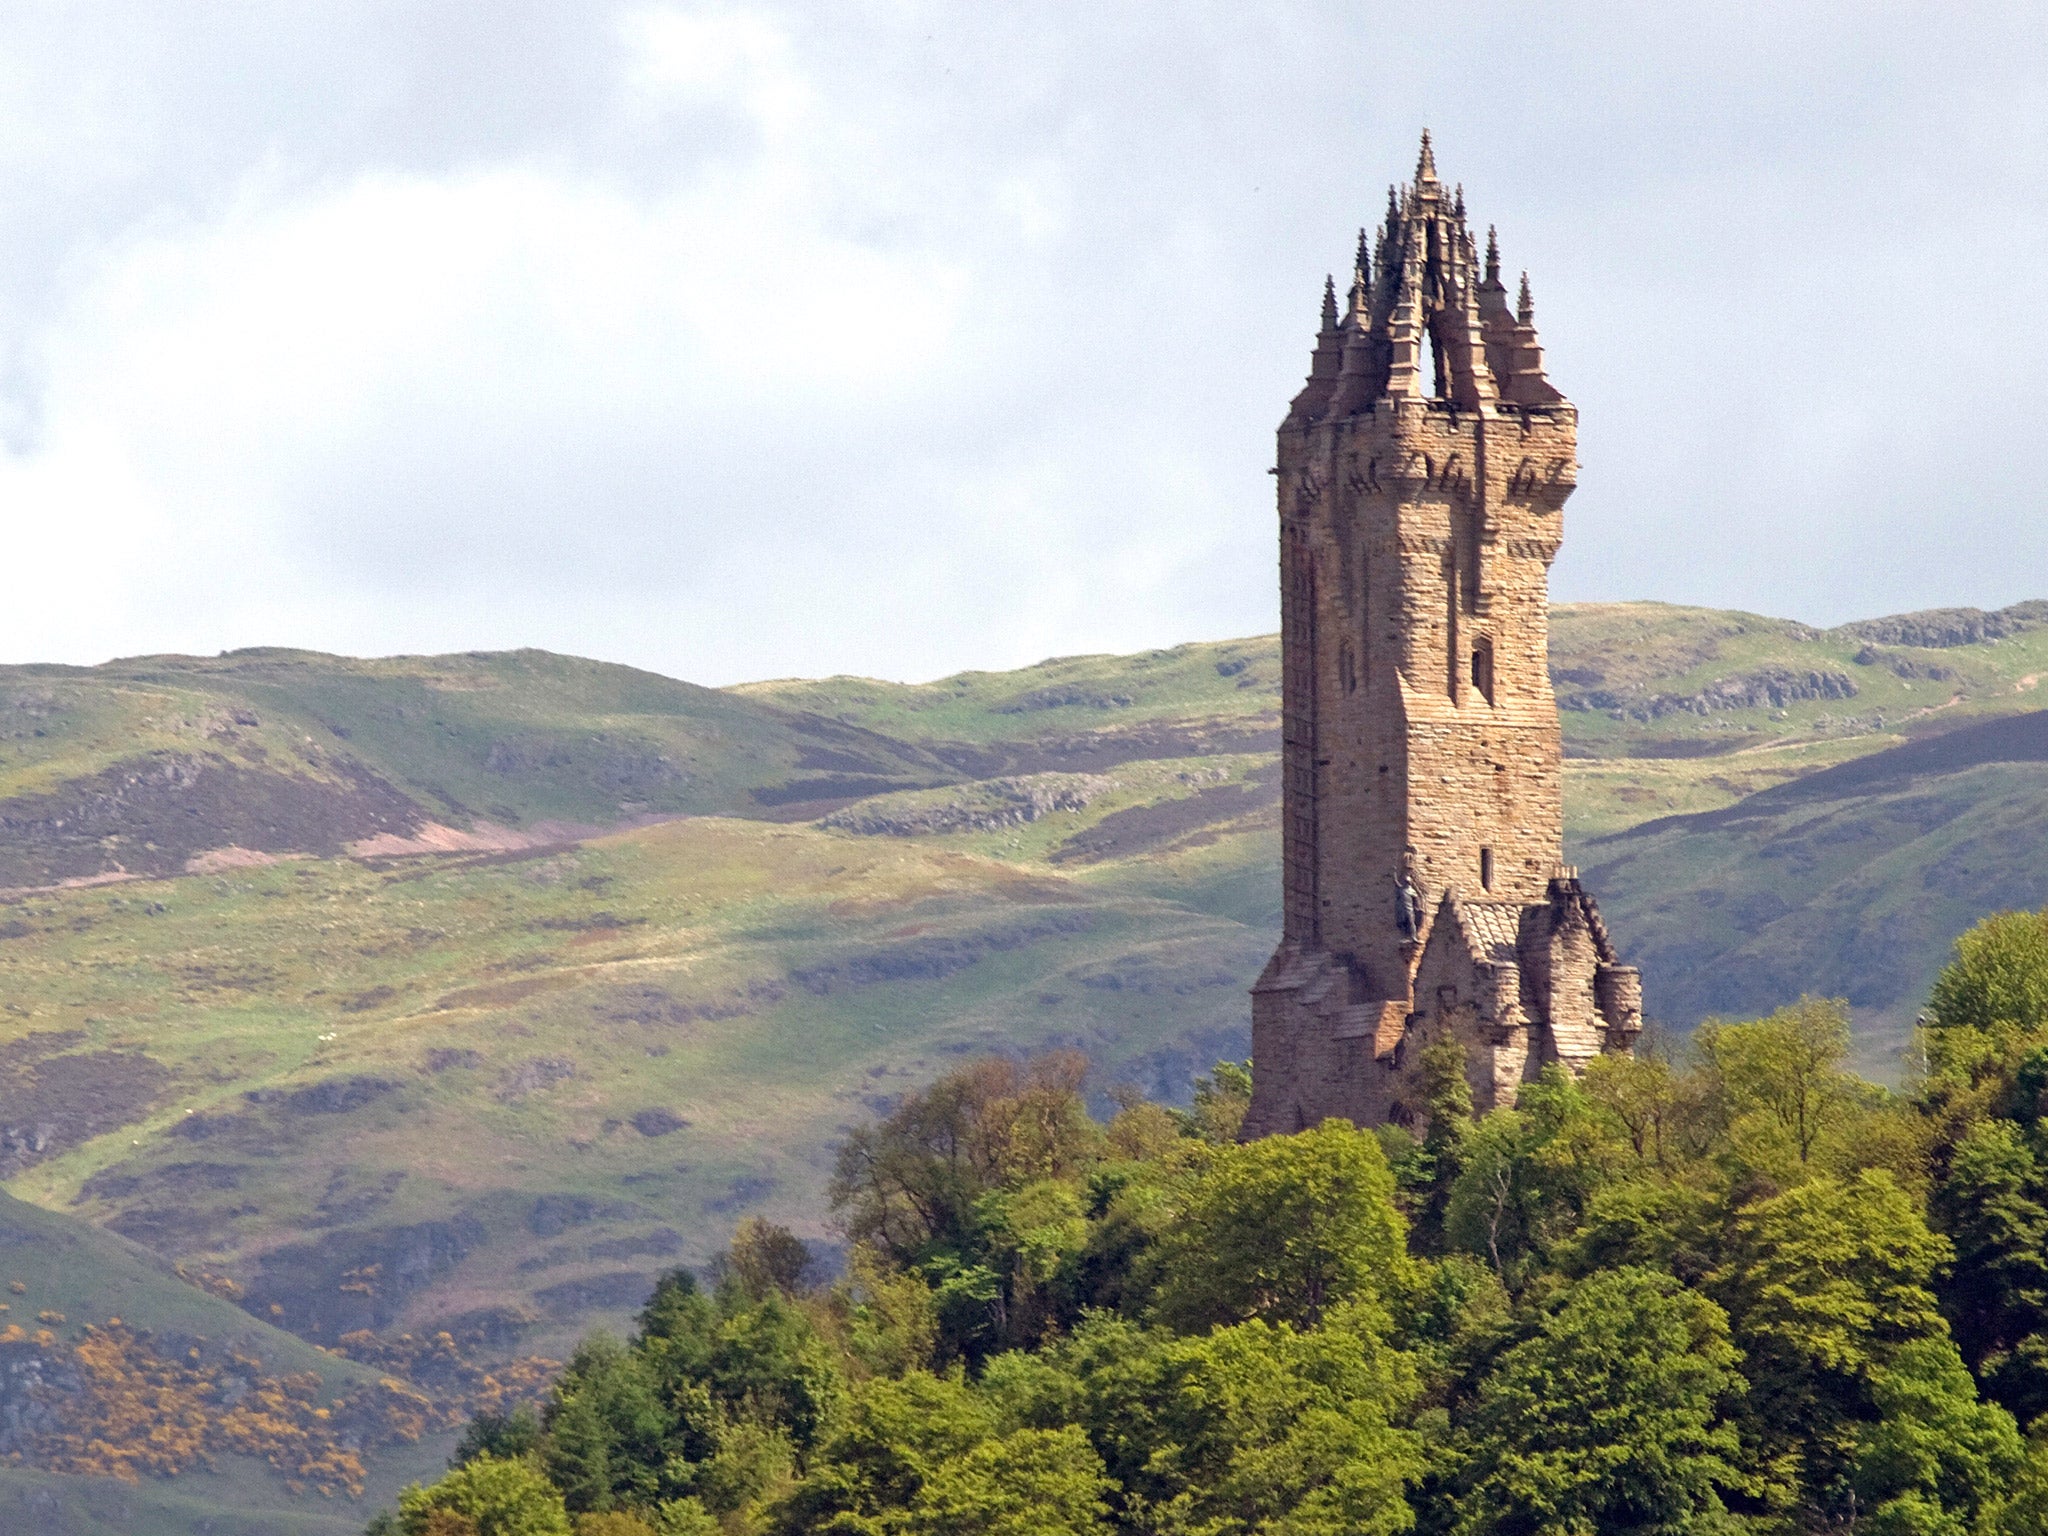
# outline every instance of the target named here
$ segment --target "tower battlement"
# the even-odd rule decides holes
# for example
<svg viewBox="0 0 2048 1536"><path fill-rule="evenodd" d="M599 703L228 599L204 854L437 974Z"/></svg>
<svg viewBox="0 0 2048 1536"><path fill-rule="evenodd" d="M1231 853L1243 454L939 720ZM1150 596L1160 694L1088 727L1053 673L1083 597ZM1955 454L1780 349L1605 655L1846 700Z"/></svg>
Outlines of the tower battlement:
<svg viewBox="0 0 2048 1536"><path fill-rule="evenodd" d="M1390 194L1379 230L1361 233L1347 302L1328 280L1308 379L1277 433L1283 668L1283 943L1253 992L1255 1088L1247 1135L1289 1131L1335 1114L1366 1124L1416 1119L1413 1057L1426 1038L1449 1032L1465 1044L1477 1108L1513 1102L1516 1086L1555 1060L1577 1067L1601 1051L1627 1049L1640 1029L1640 982L1617 958L1591 897L1562 866L1561 734L1547 666L1548 570L1562 539L1562 507L1576 485L1576 410L1546 377L1527 275L1511 308L1492 230L1482 259L1466 221L1463 193L1440 182L1426 132L1413 183Z"/></svg>

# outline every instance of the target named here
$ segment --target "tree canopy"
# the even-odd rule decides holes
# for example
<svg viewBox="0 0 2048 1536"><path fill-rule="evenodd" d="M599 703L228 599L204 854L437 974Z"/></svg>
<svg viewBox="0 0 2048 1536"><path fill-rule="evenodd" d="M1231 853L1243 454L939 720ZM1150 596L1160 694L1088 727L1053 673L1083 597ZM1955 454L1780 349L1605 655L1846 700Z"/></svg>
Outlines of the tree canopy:
<svg viewBox="0 0 2048 1536"><path fill-rule="evenodd" d="M1936 987L1903 1093L1855 1075L1844 1005L1808 997L1761 1019L1708 1022L1689 1039L1524 1084L1516 1105L1476 1118L1455 1051L1423 1052L1421 1134L1335 1123L1239 1145L1252 1064L1218 1064L1181 1110L1120 1091L1106 1120L1090 1114L1079 1056L967 1064L847 1138L832 1187L846 1258L835 1276L797 1235L756 1218L742 1223L708 1283L677 1270L654 1288L631 1339L586 1339L540 1406L472 1423L446 1478L408 1493L379 1529L415 1536L934 1536L981 1531L1013 1536L1759 1536L2042 1536L2048 1508L2048 919L2016 913L1973 928Z"/></svg>

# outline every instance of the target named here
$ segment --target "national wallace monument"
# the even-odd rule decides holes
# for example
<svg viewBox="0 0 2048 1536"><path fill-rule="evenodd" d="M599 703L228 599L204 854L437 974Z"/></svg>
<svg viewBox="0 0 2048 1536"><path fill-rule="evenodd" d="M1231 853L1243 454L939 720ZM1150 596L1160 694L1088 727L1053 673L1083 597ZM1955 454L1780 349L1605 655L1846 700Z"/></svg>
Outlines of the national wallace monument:
<svg viewBox="0 0 2048 1536"><path fill-rule="evenodd" d="M1309 377L1277 433L1283 668L1284 938L1252 990L1255 1085L1245 1136L1292 1132L1336 1115L1365 1125L1426 1119L1416 1070L1423 1048L1446 1035L1463 1045L1476 1111L1513 1103L1518 1087L1555 1061L1577 1070L1598 1053L1629 1050L1641 1027L1640 974L1620 962L1591 896L1562 862L1561 732L1547 666L1547 571L1561 544L1561 508L1576 484L1576 410L1545 377L1526 275L1511 309L1492 230L1481 266L1461 195L1440 182L1426 132L1413 185L1390 195L1383 228L1361 240L1346 306L1328 284Z"/></svg>

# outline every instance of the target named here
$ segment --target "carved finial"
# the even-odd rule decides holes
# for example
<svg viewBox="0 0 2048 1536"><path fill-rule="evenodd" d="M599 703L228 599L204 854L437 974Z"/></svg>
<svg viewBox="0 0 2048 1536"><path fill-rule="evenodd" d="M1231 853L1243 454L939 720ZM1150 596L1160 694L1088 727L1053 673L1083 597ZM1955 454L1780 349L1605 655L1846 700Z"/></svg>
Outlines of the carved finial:
<svg viewBox="0 0 2048 1536"><path fill-rule="evenodd" d="M1424 128L1421 135L1420 150L1415 180L1418 186L1426 182L1433 182L1437 179L1429 130Z"/></svg>
<svg viewBox="0 0 2048 1536"><path fill-rule="evenodd" d="M1322 328L1324 332L1334 331L1337 324L1337 307L1333 275L1326 275L1326 281L1322 304Z"/></svg>
<svg viewBox="0 0 2048 1536"><path fill-rule="evenodd" d="M1366 228L1361 228L1355 258L1353 280L1349 292L1351 312L1362 322L1369 311L1372 264Z"/></svg>
<svg viewBox="0 0 2048 1536"><path fill-rule="evenodd" d="M1454 212L1460 221L1464 220L1466 212L1462 183L1458 183L1455 188L1454 199Z"/></svg>
<svg viewBox="0 0 2048 1536"><path fill-rule="evenodd" d="M1524 324L1533 324L1533 302L1528 274L1524 270L1521 279L1517 308L1517 320Z"/></svg>
<svg viewBox="0 0 2048 1536"><path fill-rule="evenodd" d="M1485 265L1485 280L1491 284L1497 284L1499 280L1499 250L1495 226L1489 225Z"/></svg>
<svg viewBox="0 0 2048 1536"><path fill-rule="evenodd" d="M1391 231L1398 227L1400 213L1396 187L1390 183L1388 190L1387 221L1387 227Z"/></svg>

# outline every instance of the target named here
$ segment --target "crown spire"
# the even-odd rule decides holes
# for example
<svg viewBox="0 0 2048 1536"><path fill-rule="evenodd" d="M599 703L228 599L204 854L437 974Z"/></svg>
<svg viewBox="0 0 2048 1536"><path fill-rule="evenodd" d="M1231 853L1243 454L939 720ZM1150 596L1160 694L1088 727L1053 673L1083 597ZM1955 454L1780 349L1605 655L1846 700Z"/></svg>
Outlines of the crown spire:
<svg viewBox="0 0 2048 1536"><path fill-rule="evenodd" d="M1533 324L1533 301L1528 273L1523 271L1521 278L1517 307L1517 320L1523 324Z"/></svg>
<svg viewBox="0 0 2048 1536"><path fill-rule="evenodd" d="M1337 323L1337 308L1333 275L1326 275L1326 280L1322 303L1321 329L1327 333L1335 330Z"/></svg>
<svg viewBox="0 0 2048 1536"><path fill-rule="evenodd" d="M1496 228L1490 224L1488 230L1485 264L1485 280L1490 284L1497 284L1499 280L1499 252Z"/></svg>
<svg viewBox="0 0 2048 1536"><path fill-rule="evenodd" d="M1421 136L1420 149L1415 179L1418 188L1424 183L1437 181L1430 135L1428 128L1423 128Z"/></svg>

